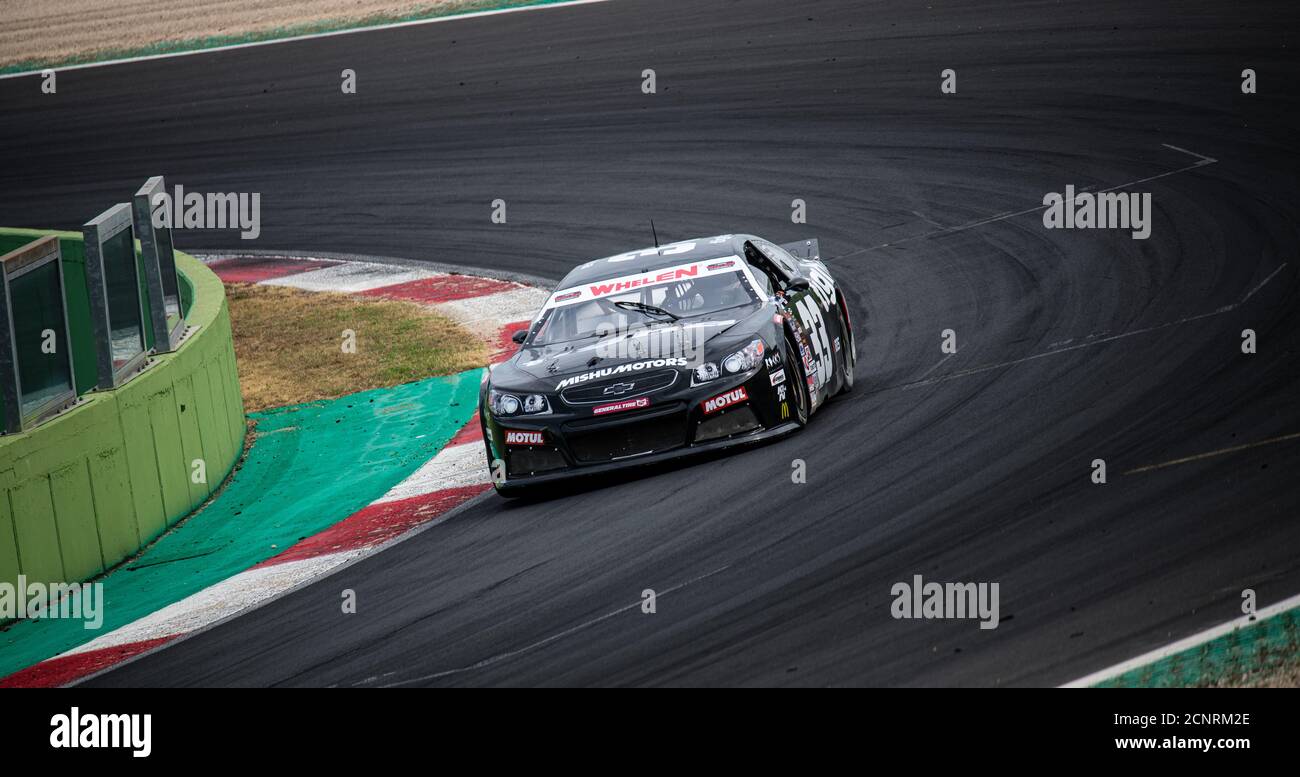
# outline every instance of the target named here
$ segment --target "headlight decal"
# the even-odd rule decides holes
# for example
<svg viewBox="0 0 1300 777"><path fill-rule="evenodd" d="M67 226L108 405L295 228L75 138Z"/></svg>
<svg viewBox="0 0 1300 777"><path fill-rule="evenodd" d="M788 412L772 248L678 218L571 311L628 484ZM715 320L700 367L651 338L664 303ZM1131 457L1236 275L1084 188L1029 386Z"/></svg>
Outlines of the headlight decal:
<svg viewBox="0 0 1300 777"><path fill-rule="evenodd" d="M749 371L757 366L762 360L766 349L761 339L755 339L741 349L725 357L722 363L723 369L730 374L737 374Z"/></svg>
<svg viewBox="0 0 1300 777"><path fill-rule="evenodd" d="M721 374L717 362L705 362L692 371L692 385L697 385L709 382L718 378Z"/></svg>
<svg viewBox="0 0 1300 777"><path fill-rule="evenodd" d="M489 407L494 415L498 416L533 415L544 414L550 412L549 402L544 394L535 394L509 393L492 389L489 393Z"/></svg>

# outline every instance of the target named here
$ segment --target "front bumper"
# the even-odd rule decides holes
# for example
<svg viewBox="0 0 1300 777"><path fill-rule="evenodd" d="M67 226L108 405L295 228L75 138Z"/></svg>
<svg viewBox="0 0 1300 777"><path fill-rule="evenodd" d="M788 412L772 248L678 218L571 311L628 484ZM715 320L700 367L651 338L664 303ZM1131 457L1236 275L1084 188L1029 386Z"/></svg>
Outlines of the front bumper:
<svg viewBox="0 0 1300 777"><path fill-rule="evenodd" d="M798 428L777 396L766 367L749 376L729 381L722 380L649 397L643 406L604 415L595 413L591 407L556 406L558 412L544 416L514 416L497 420L483 404L480 408L489 467L497 473L497 490L507 493L516 488L623 469L756 442L786 434ZM723 406L706 405L710 399L730 394ZM493 461L504 461L504 470L492 467Z"/></svg>

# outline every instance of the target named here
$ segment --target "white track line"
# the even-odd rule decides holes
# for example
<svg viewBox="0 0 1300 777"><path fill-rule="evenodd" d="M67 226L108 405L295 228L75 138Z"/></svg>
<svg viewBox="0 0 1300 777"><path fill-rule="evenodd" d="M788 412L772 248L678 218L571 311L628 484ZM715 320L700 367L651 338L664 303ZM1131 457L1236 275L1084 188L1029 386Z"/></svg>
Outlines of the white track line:
<svg viewBox="0 0 1300 777"><path fill-rule="evenodd" d="M59 73L63 72L217 52L249 48L383 30L476 18L512 13L605 2L608 0L566 0L568 1L490 10L369 26L362 26L346 29L206 48L78 64L58 66L43 69L0 75L0 80L30 76L38 76L48 69Z"/></svg>
<svg viewBox="0 0 1300 777"><path fill-rule="evenodd" d="M908 390L1021 364L1043 358L1108 343L1122 339L1152 332L1162 329L1222 314L1234 309L1236 305L1212 312L1101 338L1088 342L1039 353L1013 360L970 368L949 374L927 379L919 379L897 387Z"/></svg>
<svg viewBox="0 0 1300 777"><path fill-rule="evenodd" d="M858 254L937 236L956 233L977 227L1045 210L1049 205L1041 205L1017 211L1007 212L951 227L943 227L933 231L863 248L835 257L837 260ZM1198 162L1177 169L1119 184L1095 192L1105 193L1156 180L1215 163L1219 160L1168 144L1160 144L1172 150L1197 157ZM1091 186L1077 189L1080 194L1091 190ZM929 219L922 217L926 222L935 223Z"/></svg>
<svg viewBox="0 0 1300 777"><path fill-rule="evenodd" d="M1300 606L1300 594L1260 610L1253 616L1246 615L1137 657L1078 679L1061 686L1068 688L1091 686L1200 645L1238 629L1261 622L1286 611Z"/></svg>
<svg viewBox="0 0 1300 777"><path fill-rule="evenodd" d="M945 356L938 362L924 372L914 380L914 383L924 380L936 370L948 362L954 355L950 354ZM906 388L913 384L908 384L903 387Z"/></svg>
<svg viewBox="0 0 1300 777"><path fill-rule="evenodd" d="M1228 304L1213 311L1192 316L1181 319L1091 340L1075 345L1059 348L1004 362L979 366L949 374L927 379L919 379L903 384L882 389L899 388L907 390L994 370L1017 365L1042 358L1109 343L1118 340L1225 314L1237 310L1289 265L1285 261L1259 284L1246 294L1237 302ZM933 371L932 367L926 374Z"/></svg>
<svg viewBox="0 0 1300 777"><path fill-rule="evenodd" d="M1249 292L1237 303L1238 307L1246 302L1271 281L1279 273L1286 267L1288 263L1284 262L1278 267L1268 276Z"/></svg>
<svg viewBox="0 0 1300 777"><path fill-rule="evenodd" d="M642 599L515 650L495 655L467 666L393 682L380 686L386 688L427 681L483 668L509 659L559 640L624 613L640 608L643 603ZM657 598L667 595L714 576L729 569L730 564L673 586L658 593ZM384 675L366 680L355 685L367 685L374 681L392 676L397 672L389 672Z"/></svg>
<svg viewBox="0 0 1300 777"><path fill-rule="evenodd" d="M1266 439L1187 456L1155 464L1141 466L1121 473L1125 475L1141 474L1183 464L1201 461L1211 458L1261 447L1300 439L1300 432L1277 436Z"/></svg>

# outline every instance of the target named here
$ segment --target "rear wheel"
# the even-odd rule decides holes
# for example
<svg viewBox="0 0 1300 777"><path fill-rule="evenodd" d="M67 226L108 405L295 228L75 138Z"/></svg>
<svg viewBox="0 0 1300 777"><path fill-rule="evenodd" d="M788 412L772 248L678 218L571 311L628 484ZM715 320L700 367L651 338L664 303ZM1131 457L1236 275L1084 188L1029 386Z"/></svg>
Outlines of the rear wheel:
<svg viewBox="0 0 1300 777"><path fill-rule="evenodd" d="M841 310L840 317L840 349L837 357L841 378L841 385L838 393L848 393L852 391L855 379L854 372L856 365L856 354L853 346L853 342L845 314Z"/></svg>
<svg viewBox="0 0 1300 777"><path fill-rule="evenodd" d="M803 373L802 360L799 356L799 352L788 333L786 339L786 365L791 374L787 384L791 387L789 401L792 407L791 419L800 427L807 425L810 404L807 383L807 376Z"/></svg>

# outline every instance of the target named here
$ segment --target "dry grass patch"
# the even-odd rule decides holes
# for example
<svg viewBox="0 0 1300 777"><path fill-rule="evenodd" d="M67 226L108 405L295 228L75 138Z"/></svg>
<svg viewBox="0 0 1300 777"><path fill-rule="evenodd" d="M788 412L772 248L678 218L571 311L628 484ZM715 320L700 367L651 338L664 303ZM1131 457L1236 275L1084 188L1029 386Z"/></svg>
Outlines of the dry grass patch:
<svg viewBox="0 0 1300 777"><path fill-rule="evenodd" d="M1300 687L1300 659L1293 655L1277 664L1246 673L1220 678L1213 687L1260 688L1293 688Z"/></svg>
<svg viewBox="0 0 1300 777"><path fill-rule="evenodd" d="M246 412L339 396L359 391L397 385L437 375L446 375L484 366L489 358L486 344L450 320L414 303L359 298L343 294L306 292L295 289L263 285L231 284L226 287L237 359ZM344 329L356 332L356 353L343 351Z"/></svg>

